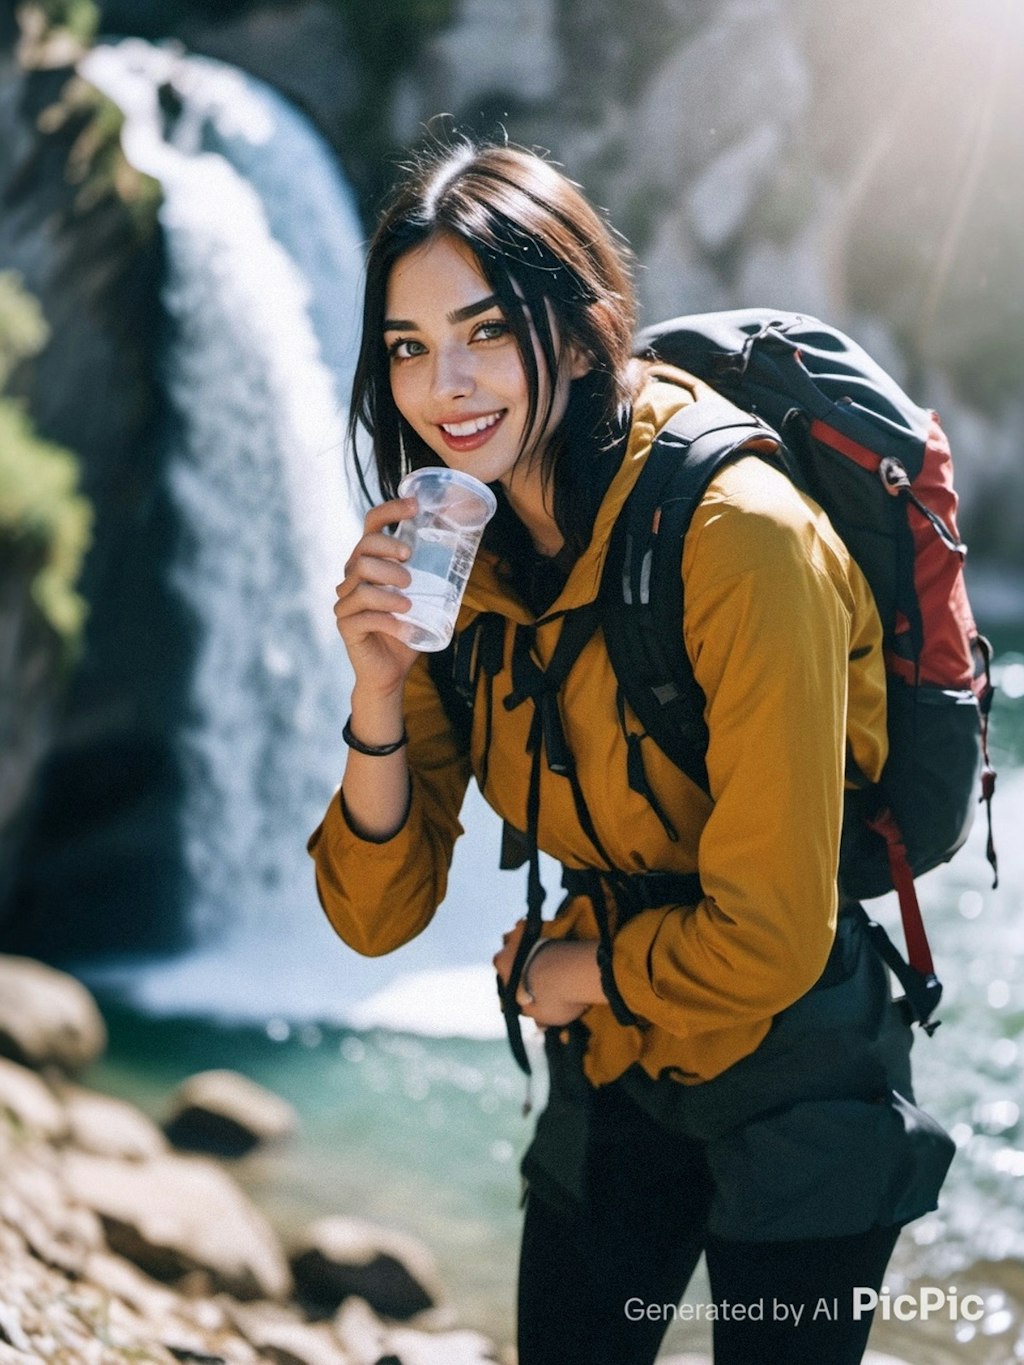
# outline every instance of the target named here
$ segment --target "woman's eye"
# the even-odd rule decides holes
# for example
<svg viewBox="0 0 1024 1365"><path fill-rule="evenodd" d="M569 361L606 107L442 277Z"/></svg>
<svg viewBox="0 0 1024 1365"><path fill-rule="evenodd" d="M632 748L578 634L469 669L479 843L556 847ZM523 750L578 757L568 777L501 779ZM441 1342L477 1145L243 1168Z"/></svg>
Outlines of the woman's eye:
<svg viewBox="0 0 1024 1365"><path fill-rule="evenodd" d="M505 337L511 332L506 320L497 318L481 322L475 330L473 336L474 340L489 341Z"/></svg>
<svg viewBox="0 0 1024 1365"><path fill-rule="evenodd" d="M423 343L413 338L398 338L388 346L388 356L390 360L401 360L410 359L425 352Z"/></svg>

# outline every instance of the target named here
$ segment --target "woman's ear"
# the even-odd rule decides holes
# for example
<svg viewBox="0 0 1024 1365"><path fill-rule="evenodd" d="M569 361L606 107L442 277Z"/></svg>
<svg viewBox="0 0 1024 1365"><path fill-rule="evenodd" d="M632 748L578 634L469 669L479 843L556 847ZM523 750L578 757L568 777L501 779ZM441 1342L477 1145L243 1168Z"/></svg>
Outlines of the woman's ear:
<svg viewBox="0 0 1024 1365"><path fill-rule="evenodd" d="M572 381L581 378L593 369L593 357L579 344L570 341L567 346L567 370L568 376Z"/></svg>

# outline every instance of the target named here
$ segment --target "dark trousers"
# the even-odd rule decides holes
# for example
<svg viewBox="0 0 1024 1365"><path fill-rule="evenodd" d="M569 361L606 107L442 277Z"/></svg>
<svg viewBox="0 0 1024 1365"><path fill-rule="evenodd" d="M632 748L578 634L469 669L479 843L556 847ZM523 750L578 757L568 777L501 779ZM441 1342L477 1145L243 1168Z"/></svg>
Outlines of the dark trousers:
<svg viewBox="0 0 1024 1365"><path fill-rule="evenodd" d="M598 1095L587 1159L587 1196L583 1209L535 1185L527 1195L519 1280L519 1365L647 1365L654 1361L676 1304L683 1295L702 1251L706 1256L715 1315L712 1325L716 1365L854 1365L862 1359L870 1326L869 1314L853 1319L853 1287L879 1288L899 1230L895 1227L877 1228L855 1236L773 1243L727 1242L709 1235L706 1224L713 1191L701 1145L658 1127L630 1101L610 1091ZM711 1317L708 1305L693 1305L704 1321Z"/></svg>

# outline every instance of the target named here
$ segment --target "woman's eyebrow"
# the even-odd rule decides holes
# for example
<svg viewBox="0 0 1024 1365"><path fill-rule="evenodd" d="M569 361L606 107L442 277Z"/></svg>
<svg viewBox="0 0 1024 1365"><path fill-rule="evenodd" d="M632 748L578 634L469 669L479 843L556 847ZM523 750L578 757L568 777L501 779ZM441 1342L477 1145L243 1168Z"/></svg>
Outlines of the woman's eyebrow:
<svg viewBox="0 0 1024 1365"><path fill-rule="evenodd" d="M448 322L453 324L465 321L500 304L497 294L492 294L476 302L454 310L446 315Z"/></svg>
<svg viewBox="0 0 1024 1365"><path fill-rule="evenodd" d="M497 306L501 306L497 295L493 294L480 300L449 312L446 316L446 320L451 324L457 324L470 319ZM384 319L382 331L419 331L418 324L411 320L399 319Z"/></svg>

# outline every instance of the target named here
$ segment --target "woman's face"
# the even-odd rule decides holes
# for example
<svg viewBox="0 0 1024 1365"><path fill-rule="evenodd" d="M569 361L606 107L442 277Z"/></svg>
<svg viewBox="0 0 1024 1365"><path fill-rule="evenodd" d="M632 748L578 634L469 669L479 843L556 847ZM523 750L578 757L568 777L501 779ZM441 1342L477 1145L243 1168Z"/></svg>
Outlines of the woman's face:
<svg viewBox="0 0 1024 1365"><path fill-rule="evenodd" d="M506 317L471 250L457 238L441 234L402 255L391 269L387 287L384 341L389 353L391 391L398 411L433 452L448 466L471 474L485 482L507 481L523 450L530 465L565 414L570 382L588 368L570 347L562 357L551 411L541 431L524 445L529 404L527 380L516 342ZM549 395L549 383L538 340L534 338L540 381L537 422L542 421Z"/></svg>

